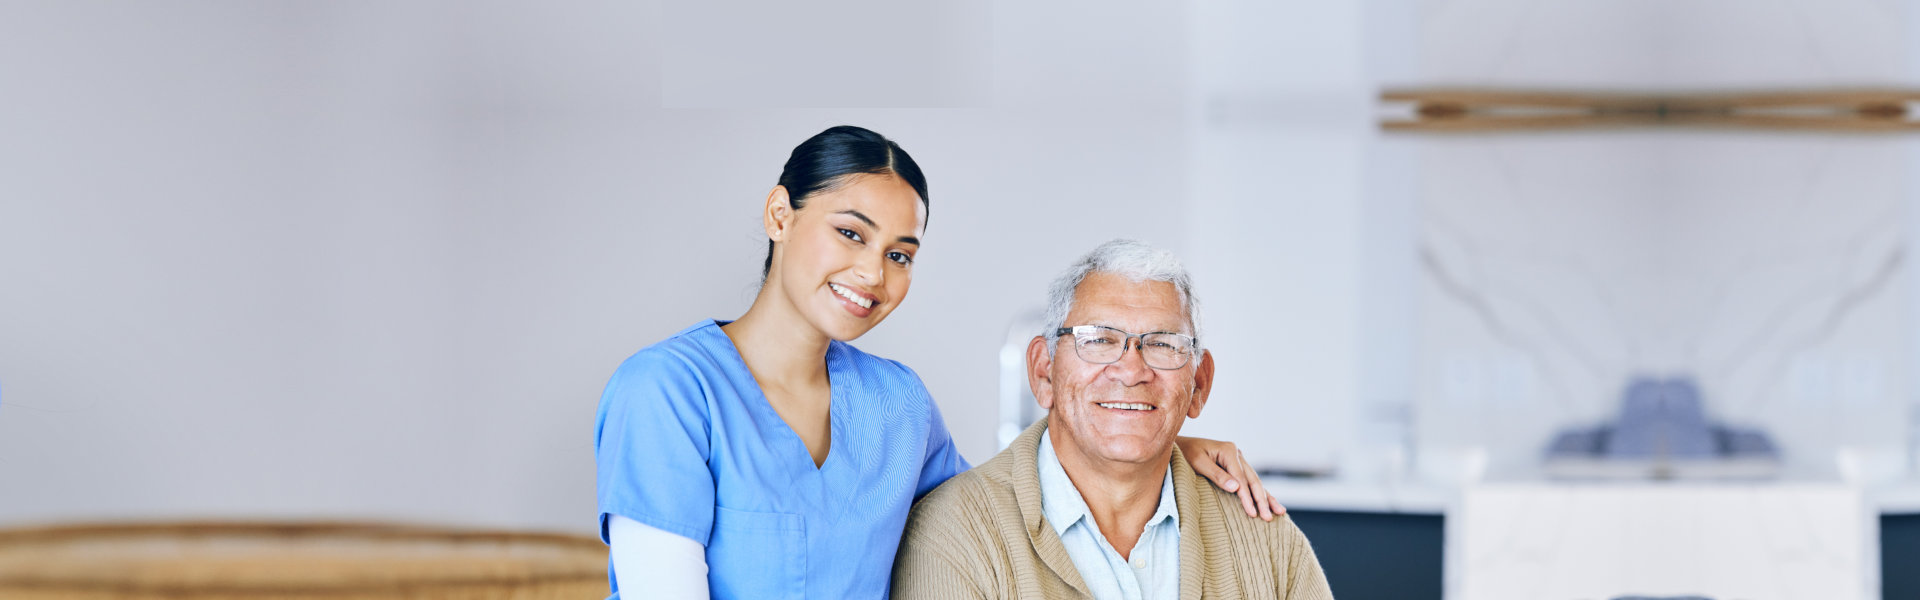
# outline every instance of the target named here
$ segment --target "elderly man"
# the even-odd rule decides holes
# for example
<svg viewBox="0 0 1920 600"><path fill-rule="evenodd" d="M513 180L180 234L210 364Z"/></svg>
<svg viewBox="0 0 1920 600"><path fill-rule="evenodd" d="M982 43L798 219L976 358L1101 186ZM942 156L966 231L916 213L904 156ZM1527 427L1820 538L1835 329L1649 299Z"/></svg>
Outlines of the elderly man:
<svg viewBox="0 0 1920 600"><path fill-rule="evenodd" d="M1195 303L1188 274L1171 254L1136 242L1117 239L1093 250L1051 285L1047 329L1030 342L1027 353L1029 383L1038 403L1050 412L993 459L946 482L914 506L895 563L892 594L897 598L1067 598L1130 599L1257 598L1331 599L1329 587L1306 538L1287 517L1266 521L1245 518L1235 495L1203 484L1181 456L1174 441L1186 418L1198 417L1207 401L1214 372L1213 357L1199 345Z"/></svg>

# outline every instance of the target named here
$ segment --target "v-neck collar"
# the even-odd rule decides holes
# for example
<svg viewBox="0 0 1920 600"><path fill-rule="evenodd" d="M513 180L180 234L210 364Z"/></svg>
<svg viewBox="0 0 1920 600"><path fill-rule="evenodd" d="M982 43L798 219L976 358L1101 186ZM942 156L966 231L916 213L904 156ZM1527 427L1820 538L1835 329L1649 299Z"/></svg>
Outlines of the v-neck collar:
<svg viewBox="0 0 1920 600"><path fill-rule="evenodd" d="M778 426L775 435L785 440L781 445L787 447L776 451L786 460L797 460L795 471L818 477L846 460L843 450L847 428L843 426L843 414L848 409L845 405L846 390L858 380L850 371L848 349L845 344L836 340L830 340L825 357L829 389L829 405L828 410L829 428L828 453L818 466L814 464L810 451L797 432L779 414L771 405L764 391L731 338L720 327L732 322L713 319L708 333L716 337L715 344L724 346L732 363L753 385L751 396L746 402L750 408Z"/></svg>
<svg viewBox="0 0 1920 600"><path fill-rule="evenodd" d="M1048 421L1043 418L1031 425L994 460L1013 459L1017 466L1011 470L1010 482L1015 490L1016 503L1031 544L1043 563L1065 583L1085 597L1092 594L1067 553L1063 543L1046 518L1042 504L1037 463L1040 441L1047 429ZM1229 539L1224 535L1217 535L1203 541L1201 518L1202 481L1193 471L1176 444L1169 466L1180 531L1180 600L1198 600L1207 594L1207 571L1220 568L1233 569L1234 561L1223 558L1232 556ZM1223 579L1228 584L1227 597L1238 595L1232 587L1237 578L1230 576ZM1216 523L1210 526L1217 531L1221 525Z"/></svg>

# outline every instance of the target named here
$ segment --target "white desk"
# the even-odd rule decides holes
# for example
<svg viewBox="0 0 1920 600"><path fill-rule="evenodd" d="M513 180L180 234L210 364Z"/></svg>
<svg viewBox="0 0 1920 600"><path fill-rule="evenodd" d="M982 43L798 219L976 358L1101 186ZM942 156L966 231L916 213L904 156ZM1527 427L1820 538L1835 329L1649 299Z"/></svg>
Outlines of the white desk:
<svg viewBox="0 0 1920 600"><path fill-rule="evenodd" d="M1339 479L1299 479L1280 477L1262 477L1262 483L1290 510L1307 510L1374 513L1443 515L1456 498L1456 491L1448 487L1413 481L1387 481L1381 480L1358 482Z"/></svg>
<svg viewBox="0 0 1920 600"><path fill-rule="evenodd" d="M1721 600L1867 600L1878 596L1878 512L1858 489L1841 483L1481 483L1461 490L1456 510L1448 512L1445 586L1448 599L1495 600L1607 599L1626 594L1669 595L1698 594Z"/></svg>

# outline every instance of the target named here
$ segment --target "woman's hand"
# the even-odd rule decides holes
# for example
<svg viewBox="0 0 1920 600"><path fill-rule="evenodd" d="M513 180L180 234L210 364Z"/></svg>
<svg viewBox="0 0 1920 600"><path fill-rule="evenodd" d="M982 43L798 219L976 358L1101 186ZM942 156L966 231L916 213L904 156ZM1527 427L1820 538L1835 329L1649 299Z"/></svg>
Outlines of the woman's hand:
<svg viewBox="0 0 1920 600"><path fill-rule="evenodd" d="M1234 443L1200 438L1176 437L1176 443L1197 474L1208 479L1219 488L1238 495L1248 516L1271 521L1275 515L1285 515L1286 509L1265 488L1257 474Z"/></svg>

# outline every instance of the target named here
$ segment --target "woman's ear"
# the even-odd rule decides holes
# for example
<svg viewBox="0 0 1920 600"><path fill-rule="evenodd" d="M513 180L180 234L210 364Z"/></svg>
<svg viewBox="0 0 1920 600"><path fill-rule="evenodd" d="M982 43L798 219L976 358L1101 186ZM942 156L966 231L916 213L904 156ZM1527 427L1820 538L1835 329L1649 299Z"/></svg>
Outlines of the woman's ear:
<svg viewBox="0 0 1920 600"><path fill-rule="evenodd" d="M767 198L763 214L763 223L768 240L780 243L791 230L794 213L788 191L784 186L775 185Z"/></svg>

